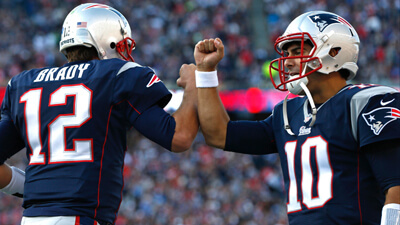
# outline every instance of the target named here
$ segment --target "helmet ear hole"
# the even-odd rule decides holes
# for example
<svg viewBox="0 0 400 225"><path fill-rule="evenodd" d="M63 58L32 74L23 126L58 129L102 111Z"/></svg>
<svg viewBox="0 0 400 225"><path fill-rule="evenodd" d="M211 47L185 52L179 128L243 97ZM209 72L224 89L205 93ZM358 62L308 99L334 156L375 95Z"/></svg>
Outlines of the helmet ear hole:
<svg viewBox="0 0 400 225"><path fill-rule="evenodd" d="M330 56L334 57L340 52L341 48L339 47L335 48L332 48L329 53Z"/></svg>
<svg viewBox="0 0 400 225"><path fill-rule="evenodd" d="M111 44L110 42L110 45L111 49L115 49L116 45L113 41Z"/></svg>

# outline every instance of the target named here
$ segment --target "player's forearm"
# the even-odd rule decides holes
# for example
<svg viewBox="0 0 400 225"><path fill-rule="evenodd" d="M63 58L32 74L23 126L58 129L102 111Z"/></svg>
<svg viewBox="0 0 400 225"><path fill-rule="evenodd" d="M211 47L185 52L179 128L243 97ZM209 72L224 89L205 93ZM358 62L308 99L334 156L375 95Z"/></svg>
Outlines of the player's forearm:
<svg viewBox="0 0 400 225"><path fill-rule="evenodd" d="M390 188L389 188L386 194L385 206L387 204L393 203L400 204L400 186L395 186Z"/></svg>
<svg viewBox="0 0 400 225"><path fill-rule="evenodd" d="M191 147L192 143L198 132L199 126L199 121L197 111L197 93L194 87L191 91L189 88L185 88L185 94L184 92L183 100L178 110L172 115L175 119L176 124L174 137L173 137L171 149L174 152L180 152L185 151Z"/></svg>
<svg viewBox="0 0 400 225"><path fill-rule="evenodd" d="M0 166L0 189L4 188L5 187L10 183L12 176L12 172L11 168L7 165L5 164L1 165Z"/></svg>
<svg viewBox="0 0 400 225"><path fill-rule="evenodd" d="M198 88L198 110L201 130L203 134L208 145L224 149L225 145L227 125L230 119L225 109L219 96L217 88Z"/></svg>
<svg viewBox="0 0 400 225"><path fill-rule="evenodd" d="M398 224L398 223L400 219L400 186L395 186L390 188L389 188L387 192L386 193L386 197L385 204L382 210L381 225L385 225Z"/></svg>
<svg viewBox="0 0 400 225"><path fill-rule="evenodd" d="M15 167L11 167L5 164L1 164L3 165L0 165L0 191L1 191L7 194L13 195L19 197L23 197L24 190L25 172Z"/></svg>

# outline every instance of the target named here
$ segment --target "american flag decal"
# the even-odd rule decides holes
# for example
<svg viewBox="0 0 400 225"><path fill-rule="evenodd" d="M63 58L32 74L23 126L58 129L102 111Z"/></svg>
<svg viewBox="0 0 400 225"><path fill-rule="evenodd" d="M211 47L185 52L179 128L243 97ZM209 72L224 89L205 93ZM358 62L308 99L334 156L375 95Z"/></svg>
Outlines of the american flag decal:
<svg viewBox="0 0 400 225"><path fill-rule="evenodd" d="M77 22L77 28L86 28L87 26L87 22Z"/></svg>

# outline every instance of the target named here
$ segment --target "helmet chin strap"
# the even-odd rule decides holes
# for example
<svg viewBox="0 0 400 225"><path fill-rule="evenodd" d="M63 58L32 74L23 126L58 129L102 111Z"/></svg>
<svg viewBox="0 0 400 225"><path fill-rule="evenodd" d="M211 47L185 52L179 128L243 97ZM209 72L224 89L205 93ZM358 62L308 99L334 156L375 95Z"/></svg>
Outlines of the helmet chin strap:
<svg viewBox="0 0 400 225"><path fill-rule="evenodd" d="M310 123L310 127L313 126L316 120L316 118L317 110L311 94L309 90L304 83L301 82L300 85L303 89L310 103L312 111L312 119Z"/></svg>
<svg viewBox="0 0 400 225"><path fill-rule="evenodd" d="M285 98L283 104L283 115L284 123L284 127L288 134L293 136L295 135L292 131L288 121L287 110L287 99L290 93L288 93Z"/></svg>
<svg viewBox="0 0 400 225"><path fill-rule="evenodd" d="M312 111L312 119L310 123L310 127L313 126L316 120L316 118L317 110L311 94L309 90L304 82L300 81L299 84L305 93L310 103ZM288 134L293 136L295 135L291 129L291 128L289 124L287 112L287 99L289 95L289 93L285 98L283 104L283 111L284 127Z"/></svg>

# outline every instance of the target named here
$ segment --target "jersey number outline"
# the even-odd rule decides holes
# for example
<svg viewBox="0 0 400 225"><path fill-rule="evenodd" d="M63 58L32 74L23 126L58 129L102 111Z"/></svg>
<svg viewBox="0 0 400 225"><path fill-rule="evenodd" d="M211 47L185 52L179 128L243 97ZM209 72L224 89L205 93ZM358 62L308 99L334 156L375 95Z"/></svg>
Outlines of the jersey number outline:
<svg viewBox="0 0 400 225"><path fill-rule="evenodd" d="M332 186L333 170L330 161L327 141L320 136L308 137L301 147L301 181L302 203L309 209L319 208L324 206L328 201L332 199ZM289 213L297 212L302 210L302 207L298 195L297 183L295 169L295 156L297 141L293 141L285 143L285 150L287 158L289 179L287 211ZM316 187L317 192L317 196L313 196L313 173L311 165L311 149L315 147L315 158L318 176Z"/></svg>
<svg viewBox="0 0 400 225"><path fill-rule="evenodd" d="M48 124L48 129L49 135L48 140L49 152L48 150L49 157L48 164L64 163L85 162L93 162L93 139L73 139L73 149L66 149L66 129L71 128L76 128L80 127L92 118L91 110L92 94L92 90L87 87L83 84L77 84L75 85L63 85L50 94L49 107L55 107L67 104L67 97L74 97L74 106L72 114L60 114ZM42 88L31 89L22 95L19 102L25 104L24 113L27 139L31 150L29 165L40 165L46 163L45 154L41 153L42 149L40 112L41 108Z"/></svg>

